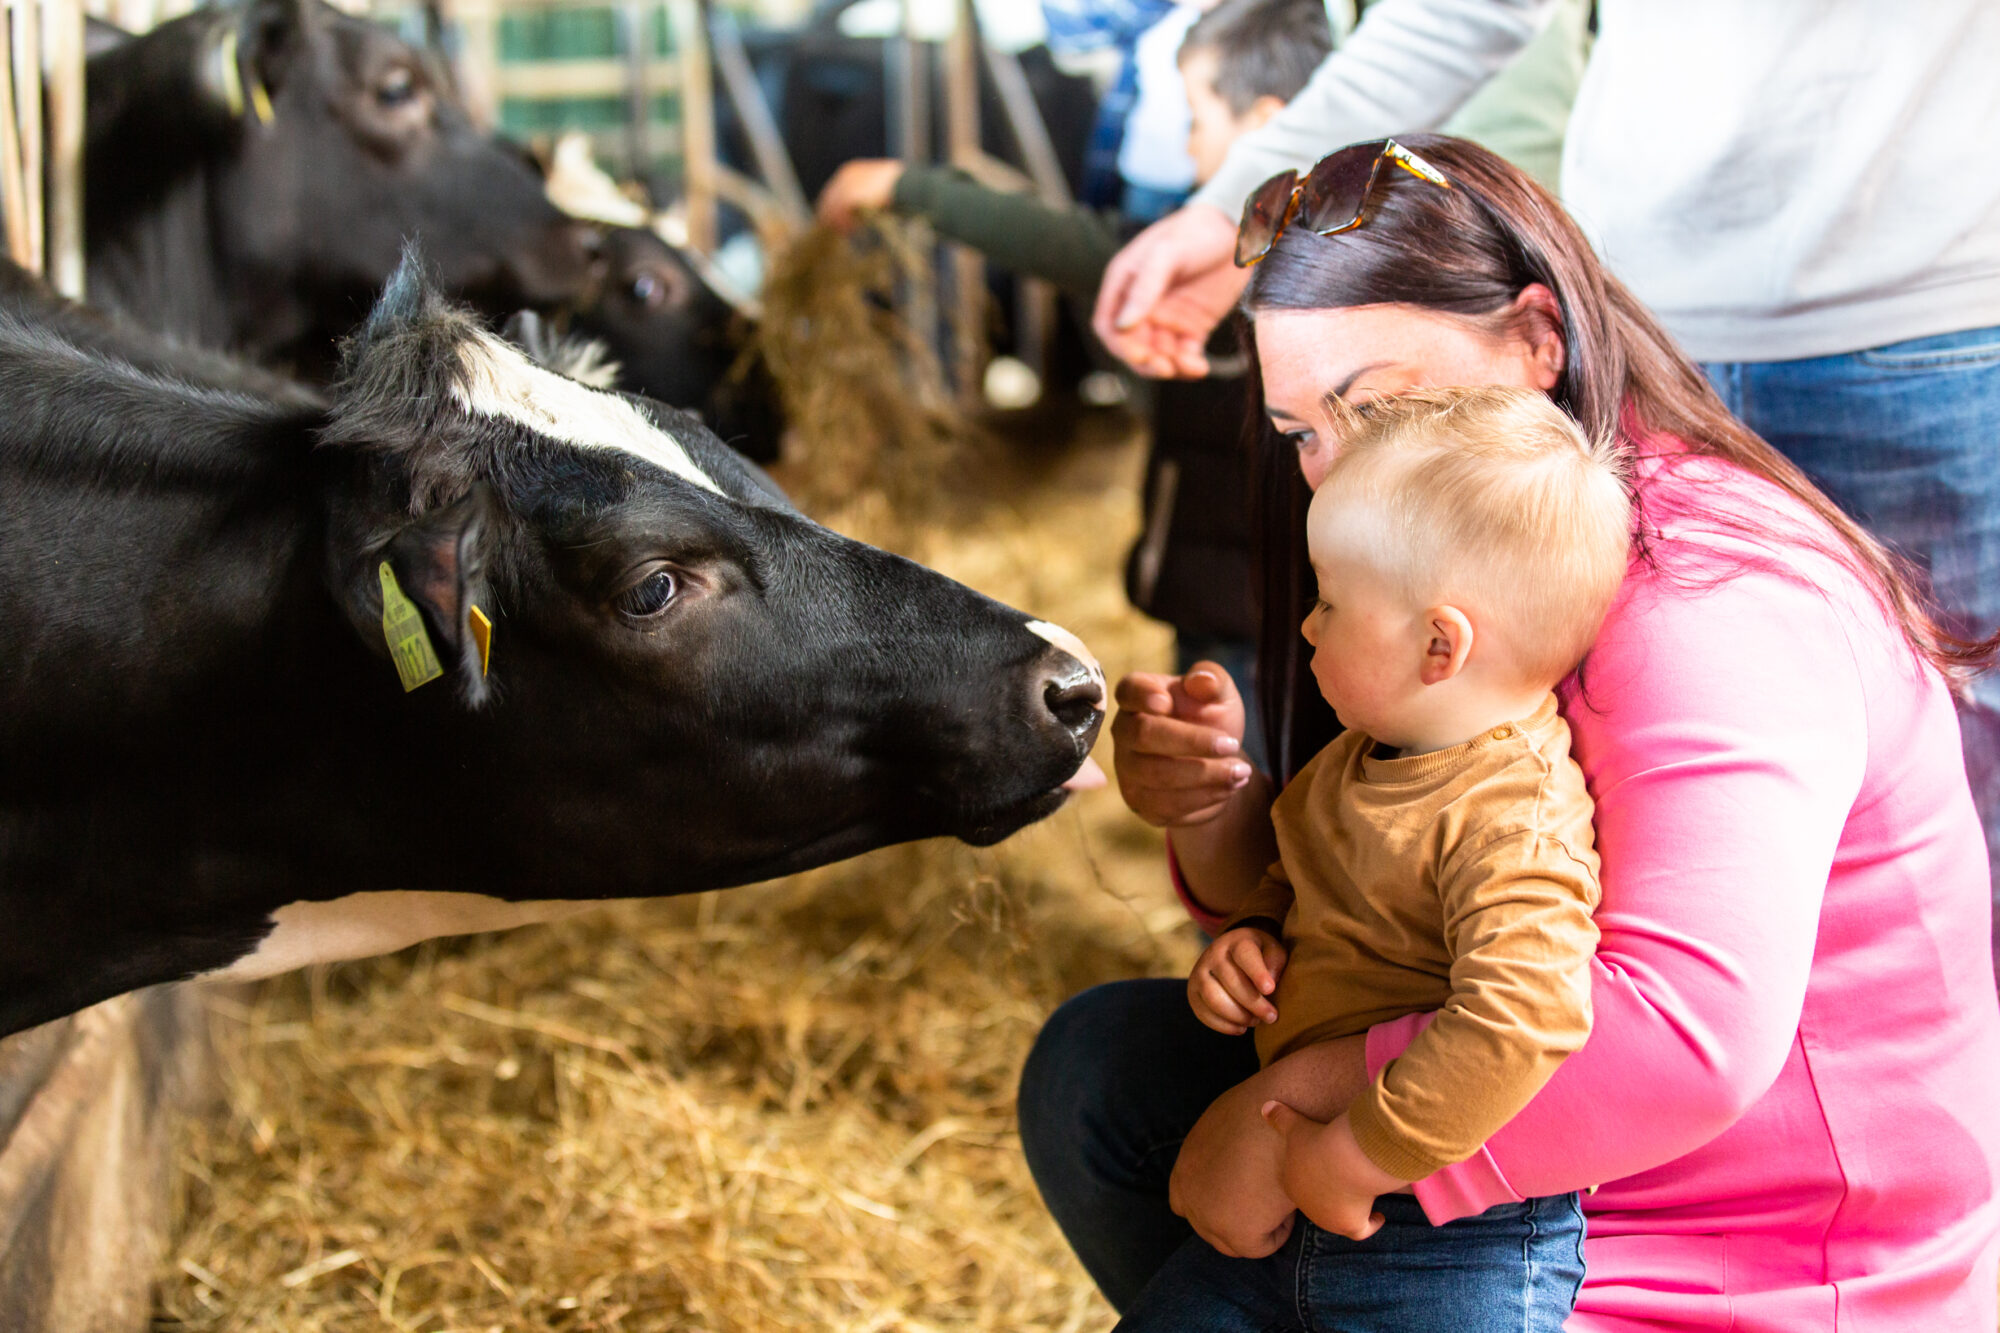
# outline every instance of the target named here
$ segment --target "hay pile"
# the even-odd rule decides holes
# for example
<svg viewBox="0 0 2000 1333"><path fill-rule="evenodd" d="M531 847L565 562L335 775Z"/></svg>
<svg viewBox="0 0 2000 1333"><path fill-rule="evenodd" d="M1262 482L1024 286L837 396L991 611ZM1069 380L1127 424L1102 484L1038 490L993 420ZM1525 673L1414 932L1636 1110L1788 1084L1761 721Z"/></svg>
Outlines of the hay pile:
<svg viewBox="0 0 2000 1333"><path fill-rule="evenodd" d="M779 389L790 431L780 476L802 508L841 530L892 544L935 515L940 494L962 490L968 458L985 441L955 402L933 346L904 320L903 312L935 307L930 232L921 224L877 213L848 237L820 226L803 233L775 258L761 295L764 313L745 355L760 357Z"/></svg>
<svg viewBox="0 0 2000 1333"><path fill-rule="evenodd" d="M1035 1030L1059 999L1094 981L1184 968L1193 946L1160 872L1159 840L1102 791L993 850L924 843L770 885L690 899L613 907L570 922L281 979L244 998L217 1000L228 1105L188 1143L184 1218L161 1284L158 1328L256 1333L407 1331L1105 1329L1111 1318L1035 1197L1014 1133L1014 1082ZM1100 425L1063 454L976 479L993 501L980 521L928 535L926 556L956 577L1078 630L1116 673L1167 660L1167 633L1126 608L1114 572L1136 522L1137 439Z"/></svg>

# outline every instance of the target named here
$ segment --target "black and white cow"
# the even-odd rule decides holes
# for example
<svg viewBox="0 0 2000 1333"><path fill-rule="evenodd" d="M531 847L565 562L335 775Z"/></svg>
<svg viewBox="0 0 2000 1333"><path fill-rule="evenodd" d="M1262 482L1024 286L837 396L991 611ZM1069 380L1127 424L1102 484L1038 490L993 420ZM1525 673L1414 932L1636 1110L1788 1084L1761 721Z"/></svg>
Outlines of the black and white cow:
<svg viewBox="0 0 2000 1333"><path fill-rule="evenodd" d="M1066 799L1102 718L1103 676L1075 638L907 561L830 533L800 516L689 415L582 386L540 367L443 300L408 261L350 345L328 409L202 382L200 366L139 365L66 334L41 303L0 298L0 1034L152 982L203 974L256 977L314 960L365 956L432 936L548 919L584 900L685 893L780 875L901 840L944 834L986 844L1052 812Z"/></svg>
<svg viewBox="0 0 2000 1333"><path fill-rule="evenodd" d="M476 129L418 52L377 25L343 14L320 0L251 0L192 13L101 51L87 63L86 218L89 299L159 332L322 379L333 369L336 342L366 316L408 237L420 237L445 289L492 314L571 303L591 281L597 230L560 212L545 196L542 178L522 153Z"/></svg>

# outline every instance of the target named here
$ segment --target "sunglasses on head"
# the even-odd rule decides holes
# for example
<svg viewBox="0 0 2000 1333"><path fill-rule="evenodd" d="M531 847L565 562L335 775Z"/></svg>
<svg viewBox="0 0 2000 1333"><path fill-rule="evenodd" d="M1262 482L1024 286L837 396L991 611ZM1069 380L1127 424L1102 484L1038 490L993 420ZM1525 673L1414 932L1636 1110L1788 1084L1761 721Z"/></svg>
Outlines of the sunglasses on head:
<svg viewBox="0 0 2000 1333"><path fill-rule="evenodd" d="M1265 256L1288 226L1299 226L1320 236L1330 236L1357 228L1385 164L1391 164L1439 188L1452 188L1441 171L1390 138L1349 145L1324 157L1302 176L1295 170L1286 170L1267 181L1248 198L1240 226L1234 260L1238 267L1252 266Z"/></svg>

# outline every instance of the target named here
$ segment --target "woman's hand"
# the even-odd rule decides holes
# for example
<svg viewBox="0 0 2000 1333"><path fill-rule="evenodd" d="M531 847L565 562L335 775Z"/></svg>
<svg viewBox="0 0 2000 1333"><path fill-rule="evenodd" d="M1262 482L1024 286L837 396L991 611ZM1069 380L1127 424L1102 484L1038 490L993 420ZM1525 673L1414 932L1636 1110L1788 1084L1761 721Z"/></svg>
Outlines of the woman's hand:
<svg viewBox="0 0 2000 1333"><path fill-rule="evenodd" d="M1197 1234L1225 1256L1260 1259L1282 1247L1294 1224L1296 1208L1282 1186L1283 1139L1261 1116L1261 1105L1270 1098L1259 1090L1261 1074L1238 1085L1212 1103L1183 1143L1170 1180L1170 1205L1175 1213L1187 1219Z"/></svg>
<svg viewBox="0 0 2000 1333"><path fill-rule="evenodd" d="M1114 692L1118 710L1112 724L1114 765L1122 799L1136 814L1157 827L1197 825L1215 818L1252 777L1252 766L1240 755L1246 720L1242 698L1227 672L1214 662L1199 662L1184 676L1134 672L1120 680Z"/></svg>
<svg viewBox="0 0 2000 1333"><path fill-rule="evenodd" d="M1265 1103L1275 1100L1316 1120L1331 1121L1368 1085L1364 1038L1357 1036L1316 1043L1285 1056L1221 1096L1207 1110L1184 1141L1170 1181L1170 1204L1209 1244L1232 1257L1261 1257L1277 1250L1289 1235L1296 1206L1284 1186L1285 1140L1262 1116Z"/></svg>
<svg viewBox="0 0 2000 1333"><path fill-rule="evenodd" d="M1383 1172L1361 1150L1346 1112L1325 1122L1303 1115L1281 1101L1271 1100L1261 1107L1265 1119L1283 1140L1281 1183L1302 1214L1322 1230L1356 1241L1366 1240L1382 1227L1384 1219L1373 1207L1379 1196L1404 1190L1410 1183Z"/></svg>
<svg viewBox="0 0 2000 1333"><path fill-rule="evenodd" d="M853 229L863 213L886 210L890 205L906 164L896 159L854 159L842 165L823 188L815 206L818 222L844 233Z"/></svg>
<svg viewBox="0 0 2000 1333"><path fill-rule="evenodd" d="M1237 227L1227 215L1209 205L1188 204L1148 227L1119 251L1105 271L1093 312L1092 327L1104 344L1140 374L1161 378L1201 378L1209 372L1204 348L1210 334L1236 302L1249 278L1249 270L1235 268L1233 258Z"/></svg>

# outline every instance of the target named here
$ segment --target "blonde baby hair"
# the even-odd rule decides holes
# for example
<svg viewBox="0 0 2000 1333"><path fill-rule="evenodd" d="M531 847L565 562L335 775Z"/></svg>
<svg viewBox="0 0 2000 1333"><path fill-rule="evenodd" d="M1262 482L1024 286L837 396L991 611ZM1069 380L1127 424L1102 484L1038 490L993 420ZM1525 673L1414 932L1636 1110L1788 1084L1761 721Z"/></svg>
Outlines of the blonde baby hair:
<svg viewBox="0 0 2000 1333"><path fill-rule="evenodd" d="M1577 667L1592 643L1628 566L1632 536L1632 505L1621 455L1614 440L1591 441L1545 394L1528 388L1429 388L1353 406L1331 395L1326 403L1339 452L1313 500L1308 531L1315 552L1336 548L1374 570L1414 607L1450 604L1487 613L1489 626L1509 645L1527 677L1552 685Z"/></svg>

